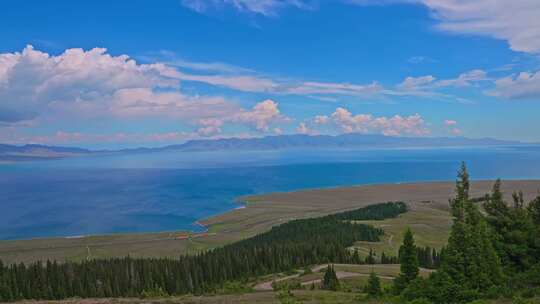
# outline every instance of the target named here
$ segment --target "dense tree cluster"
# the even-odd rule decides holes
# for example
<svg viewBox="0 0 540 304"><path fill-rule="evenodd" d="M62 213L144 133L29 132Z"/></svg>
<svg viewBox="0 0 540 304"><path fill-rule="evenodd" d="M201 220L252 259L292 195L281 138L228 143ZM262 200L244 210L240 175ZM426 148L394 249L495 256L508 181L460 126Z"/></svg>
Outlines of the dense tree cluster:
<svg viewBox="0 0 540 304"><path fill-rule="evenodd" d="M322 289L335 291L339 290L340 285L339 280L335 271L333 265L328 265L323 278L321 286Z"/></svg>
<svg viewBox="0 0 540 304"><path fill-rule="evenodd" d="M358 241L378 241L383 231L372 226L353 223L359 220L377 220L390 217L395 217L407 210L406 205L400 202L391 202L318 218L296 220L274 227L269 231L251 238L195 255L185 255L175 259L136 259L128 257L124 258L91 260L78 263L68 262L62 264L54 262L11 265L0 265L0 302L21 299L59 299L76 296L83 297L110 297L139 296L156 292L173 295L190 293L197 294L214 291L230 281L240 281L260 275L285 271L299 267L327 262L344 263L352 263L354 255L348 248Z"/></svg>
<svg viewBox="0 0 540 304"><path fill-rule="evenodd" d="M528 204L525 204L522 193L513 193L513 204L506 203L501 192L500 181L495 182L492 193L483 200L483 212L478 205L469 199L469 176L464 164L460 170L456 186L456 197L450 202L454 219L448 244L441 253L440 268L427 279L417 278L408 282L402 290L401 295L407 299L424 299L437 303L465 303L479 298L520 295L531 296L540 293L540 207L540 196Z"/></svg>
<svg viewBox="0 0 540 304"><path fill-rule="evenodd" d="M382 290L380 280L379 278L374 271L371 271L370 275L369 276L368 281L364 289L364 290L369 296L374 297L378 297L382 294Z"/></svg>

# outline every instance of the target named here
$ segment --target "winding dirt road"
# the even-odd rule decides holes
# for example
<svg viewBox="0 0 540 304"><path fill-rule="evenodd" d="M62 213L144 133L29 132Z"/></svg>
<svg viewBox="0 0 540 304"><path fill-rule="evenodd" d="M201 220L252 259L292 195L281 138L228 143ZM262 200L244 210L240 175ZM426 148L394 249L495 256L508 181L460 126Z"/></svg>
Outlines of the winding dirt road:
<svg viewBox="0 0 540 304"><path fill-rule="evenodd" d="M297 274L283 277L273 280L260 283L254 286L254 290L259 291L269 291L273 290L272 285L273 282L278 282L300 277L301 274ZM369 274L353 272L336 271L336 276L340 279L359 276L362 277L368 277ZM312 272L316 273L325 268L328 267L328 264L322 264L324 265L319 265L312 268ZM315 283L320 283L323 279L317 279L309 281L305 282L302 282L301 285L306 286ZM391 276L384 276L378 275L379 278L388 279L395 279ZM339 265L347 266L347 264L334 264Z"/></svg>

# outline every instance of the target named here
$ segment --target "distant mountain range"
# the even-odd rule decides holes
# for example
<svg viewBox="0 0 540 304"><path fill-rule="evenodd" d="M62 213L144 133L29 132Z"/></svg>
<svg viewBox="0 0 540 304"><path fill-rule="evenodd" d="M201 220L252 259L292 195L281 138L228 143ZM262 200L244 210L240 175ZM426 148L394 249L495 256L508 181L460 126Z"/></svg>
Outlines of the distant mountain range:
<svg viewBox="0 0 540 304"><path fill-rule="evenodd" d="M83 155L94 153L95 152L85 149L79 148L61 147L41 145L31 144L21 146L4 144L0 144L0 161L17 161L41 159L51 159L60 158Z"/></svg>
<svg viewBox="0 0 540 304"><path fill-rule="evenodd" d="M430 147L475 146L497 146L526 145L518 141L499 140L490 138L474 139L462 137L395 137L379 135L351 134L346 134L334 136L328 135L298 135L288 135L270 136L259 138L235 138L200 140L192 140L182 144L155 148L141 148L114 150L91 150L80 148L62 147L30 144L21 146L0 144L0 161L15 161L41 159L51 159L85 155L143 153L167 151L209 151L232 150L268 150L309 148L332 149L375 148L397 148Z"/></svg>
<svg viewBox="0 0 540 304"><path fill-rule="evenodd" d="M372 148L415 147L483 146L506 145L519 145L523 143L516 141L505 141L488 138L480 139L472 139L461 137L395 137L379 135L351 134L337 135L339 136L321 135L289 135L271 136L260 138L247 138L245 139L237 138L206 140L195 140L189 141L181 145L170 146L162 148L167 150L174 149L189 151L224 150L266 150L300 148Z"/></svg>

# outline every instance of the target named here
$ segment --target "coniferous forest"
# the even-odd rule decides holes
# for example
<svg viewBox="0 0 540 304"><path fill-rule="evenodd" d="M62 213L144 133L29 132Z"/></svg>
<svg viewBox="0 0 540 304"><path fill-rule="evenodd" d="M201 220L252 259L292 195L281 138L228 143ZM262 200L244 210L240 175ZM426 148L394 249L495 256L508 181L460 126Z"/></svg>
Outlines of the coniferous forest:
<svg viewBox="0 0 540 304"><path fill-rule="evenodd" d="M195 255L184 255L176 259L136 259L128 257L112 259L98 259L77 263L71 262L61 263L53 262L12 265L0 265L0 300L7 301L22 299L60 299L70 297L114 297L139 296L146 292L159 291L167 295L198 294L214 291L228 281L241 281L261 275L285 271L298 267L328 262L343 263L352 263L355 255L347 248L357 241L378 241L383 231L368 225L351 223L352 220L375 220L395 217L407 211L406 203L398 202L388 202L337 214L316 218L295 220L275 227L267 232L239 242Z"/></svg>

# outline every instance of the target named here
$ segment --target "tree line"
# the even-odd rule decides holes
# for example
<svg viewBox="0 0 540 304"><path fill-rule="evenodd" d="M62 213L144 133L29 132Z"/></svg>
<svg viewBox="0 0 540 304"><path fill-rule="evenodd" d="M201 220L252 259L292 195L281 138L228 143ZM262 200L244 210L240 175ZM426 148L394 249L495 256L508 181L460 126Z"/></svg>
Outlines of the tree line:
<svg viewBox="0 0 540 304"><path fill-rule="evenodd" d="M24 264L3 265L0 261L0 301L10 301L22 299L61 299L71 297L116 297L139 296L156 291L167 295L200 294L216 291L227 282L236 281L246 281L250 278L320 263L353 263L356 255L348 248L358 241L378 242L385 231L369 225L353 223L360 220L378 220L395 217L407 211L407 205L402 202L387 202L336 214L315 218L296 220L274 227L269 231L235 243L194 255L182 255L177 259L130 258L130 257L59 263L55 261L40 262Z"/></svg>

